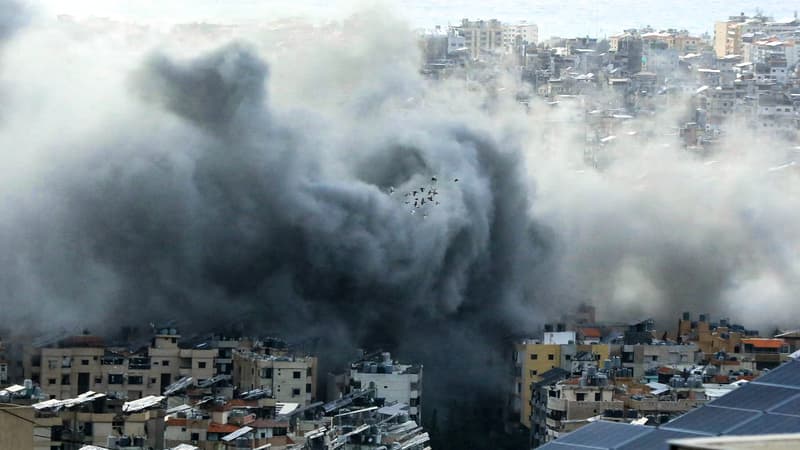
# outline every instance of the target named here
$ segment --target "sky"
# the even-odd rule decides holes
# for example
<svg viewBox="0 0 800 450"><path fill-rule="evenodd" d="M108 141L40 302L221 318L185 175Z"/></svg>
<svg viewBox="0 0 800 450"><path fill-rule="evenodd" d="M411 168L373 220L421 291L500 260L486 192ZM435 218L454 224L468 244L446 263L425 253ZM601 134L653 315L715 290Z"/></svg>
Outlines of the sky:
<svg viewBox="0 0 800 450"><path fill-rule="evenodd" d="M713 21L742 12L753 14L757 8L777 19L792 17L798 8L796 4L774 0L759 1L729 0L712 0L700 2L689 0L662 1L610 0L539 0L535 1L505 0L488 2L475 0L419 0L383 2L368 0L261 0L193 0L140 0L135 2L119 0L82 0L66 2L62 0L35 0L52 14L99 15L141 21L175 22L196 21L222 21L237 22L253 20L266 20L292 16L301 16L316 20L342 19L365 5L380 4L408 20L412 27L430 27L457 23L462 18L496 18L506 21L525 20L539 24L540 36L603 36L613 34L626 28L650 25L657 28L685 28L695 33L713 32Z"/></svg>

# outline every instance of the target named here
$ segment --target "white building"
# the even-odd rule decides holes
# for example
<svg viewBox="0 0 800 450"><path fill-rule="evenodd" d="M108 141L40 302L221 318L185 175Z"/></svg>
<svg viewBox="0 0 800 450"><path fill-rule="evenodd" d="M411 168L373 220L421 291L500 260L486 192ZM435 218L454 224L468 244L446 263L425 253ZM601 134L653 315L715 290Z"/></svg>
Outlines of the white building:
<svg viewBox="0 0 800 450"><path fill-rule="evenodd" d="M409 414L411 419L419 422L421 415L420 399L422 387L422 365L402 365L392 361L390 353L381 353L380 355L370 359L365 359L352 364L350 371L350 386L357 389L375 389L375 398L384 399L387 404L397 402L410 405Z"/></svg>
<svg viewBox="0 0 800 450"><path fill-rule="evenodd" d="M506 52L512 52L520 44L524 44L535 45L538 41L538 25L524 21L514 24L503 24L503 45Z"/></svg>

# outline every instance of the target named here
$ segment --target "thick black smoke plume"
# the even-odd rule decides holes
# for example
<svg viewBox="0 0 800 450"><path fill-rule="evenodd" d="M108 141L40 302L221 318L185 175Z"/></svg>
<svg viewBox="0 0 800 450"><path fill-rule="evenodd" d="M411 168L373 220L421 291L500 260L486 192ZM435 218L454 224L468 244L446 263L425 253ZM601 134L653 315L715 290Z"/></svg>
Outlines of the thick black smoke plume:
<svg viewBox="0 0 800 450"><path fill-rule="evenodd" d="M285 36L264 36L261 45L213 41L213 49L197 54L192 33L164 40L146 33L134 42L109 30L98 37L73 23L6 34L0 62L0 201L0 309L5 325L18 333L66 329L113 333L124 325L176 318L187 333L246 323L252 332L277 332L291 339L321 337L320 351L346 361L353 347L384 347L425 365L423 416L439 407L440 428L490 436L468 423L499 420L510 378L504 337L520 332L533 333L538 325L585 299L593 300L604 319L619 321L655 316L671 321L682 309L730 315L758 326L778 317L788 322L800 276L795 256L800 234L800 215L793 200L800 188L791 160L796 154L785 142L749 133L730 132L710 162L676 147L674 136L663 137L663 123L677 123L680 114L669 110L651 121L634 120L643 138L618 139L601 171L585 164L585 131L567 106L525 112L512 98L517 86L505 79L506 93L485 97L484 87L460 79L431 84L418 75L419 54L411 32L385 16L369 14L335 29L301 30L303 46L274 51ZM407 193L435 188L436 200L414 211ZM2 16L0 31L20 22L17 16ZM457 448L497 448L468 441ZM464 414L445 419L442 406ZM306 33L322 33L311 47ZM462 404L479 398L480 410ZM158 43L156 52L141 49Z"/></svg>

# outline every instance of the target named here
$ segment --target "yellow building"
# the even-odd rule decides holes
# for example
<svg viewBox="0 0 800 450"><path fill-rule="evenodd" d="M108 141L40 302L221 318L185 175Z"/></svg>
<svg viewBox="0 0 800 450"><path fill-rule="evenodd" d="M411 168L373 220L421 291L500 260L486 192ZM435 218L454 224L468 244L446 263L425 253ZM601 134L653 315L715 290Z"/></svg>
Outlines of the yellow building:
<svg viewBox="0 0 800 450"><path fill-rule="evenodd" d="M514 395L512 399L512 412L519 415L519 423L530 429L531 425L530 419L531 413L531 384L540 380L539 375L553 368L560 366L561 356L561 344L543 344L533 340L525 340L515 344L515 353L516 375L515 380L516 386Z"/></svg>

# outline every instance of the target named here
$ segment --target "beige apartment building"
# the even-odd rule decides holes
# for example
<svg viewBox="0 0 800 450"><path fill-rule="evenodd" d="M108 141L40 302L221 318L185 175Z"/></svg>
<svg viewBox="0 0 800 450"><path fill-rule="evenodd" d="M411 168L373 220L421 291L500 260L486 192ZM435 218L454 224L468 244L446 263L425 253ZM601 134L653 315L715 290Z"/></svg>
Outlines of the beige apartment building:
<svg viewBox="0 0 800 450"><path fill-rule="evenodd" d="M0 449L29 450L49 450L53 448L62 448L58 430L63 423L60 417L38 417L33 407L8 404L0 404Z"/></svg>
<svg viewBox="0 0 800 450"><path fill-rule="evenodd" d="M241 391L260 389L270 390L273 398L281 402L293 402L308 405L315 399L317 372L317 358L309 356L304 357L267 355L241 351L233 351L233 383Z"/></svg>
<svg viewBox="0 0 800 450"><path fill-rule="evenodd" d="M165 329L157 331L148 347L134 353L105 347L102 339L94 336L77 336L63 340L57 346L34 349L25 362L25 377L39 383L43 393L50 398L71 398L90 390L110 394L118 398L134 400L148 395L158 395L168 386L183 377L191 377L197 382L210 378L215 375L215 363L216 349L180 348L178 344L180 336L175 329Z"/></svg>

